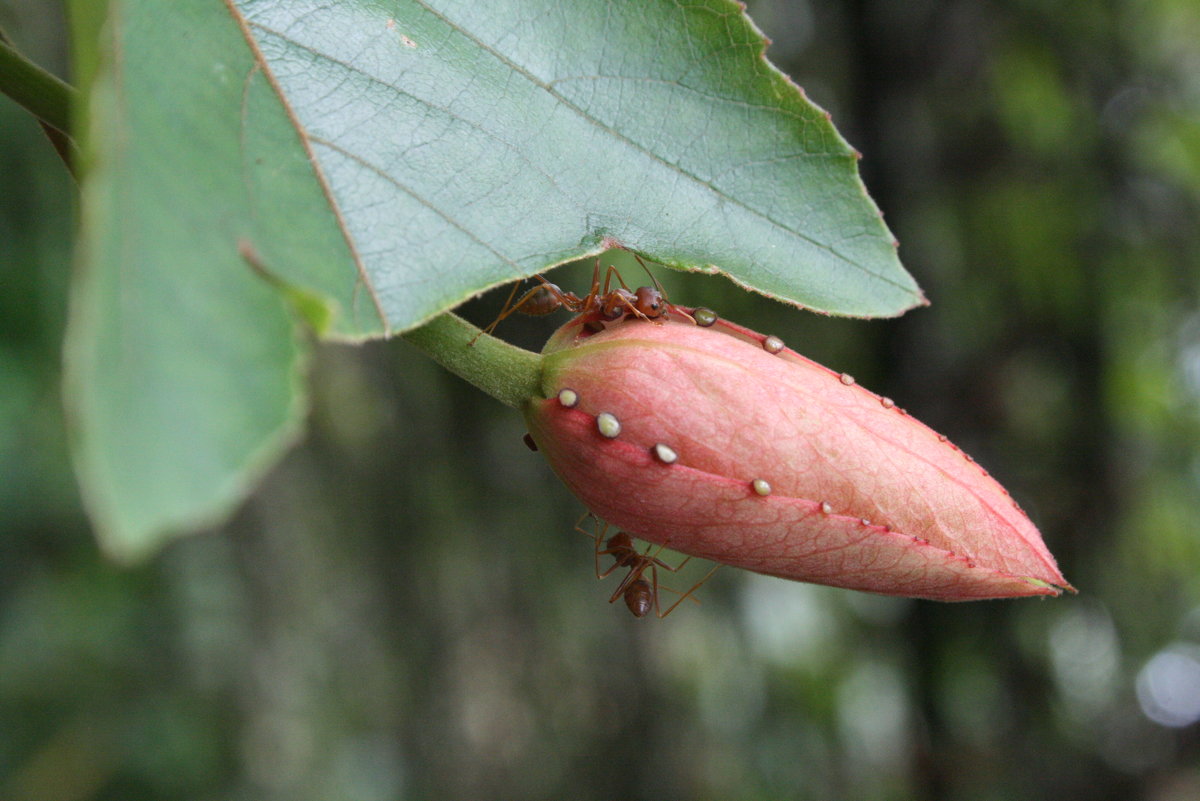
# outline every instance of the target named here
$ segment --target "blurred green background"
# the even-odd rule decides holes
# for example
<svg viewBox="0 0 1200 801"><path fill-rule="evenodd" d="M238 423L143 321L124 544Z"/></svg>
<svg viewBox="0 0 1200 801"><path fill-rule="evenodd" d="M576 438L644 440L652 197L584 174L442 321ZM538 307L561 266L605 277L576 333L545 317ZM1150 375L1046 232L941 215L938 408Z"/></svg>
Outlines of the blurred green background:
<svg viewBox="0 0 1200 801"><path fill-rule="evenodd" d="M439 369L402 341L319 348L310 433L225 527L176 543L147 565L124 570L101 557L82 512L66 449L59 360L75 214L74 187L34 123L3 97L0 109L0 799L677 799L1139 799L1189 801L1200 798L1200 43L1200 8L1193 0L917 2L760 0L749 12L774 42L769 56L826 109L864 157L863 174L933 305L895 321L844 321L795 312L703 276L668 277L676 302L712 306L889 396L970 452L1007 486L1039 525L1078 597L942 606L808 586L724 569L669 620L633 620L593 577L591 543L571 528L582 509L522 441L519 416ZM33 59L67 76L62 10L42 0L0 0L0 24ZM500 333L535 349L557 323L515 318ZM463 309L475 322L488 322L504 300L501 291ZM563 286L585 290L590 265L555 272Z"/></svg>

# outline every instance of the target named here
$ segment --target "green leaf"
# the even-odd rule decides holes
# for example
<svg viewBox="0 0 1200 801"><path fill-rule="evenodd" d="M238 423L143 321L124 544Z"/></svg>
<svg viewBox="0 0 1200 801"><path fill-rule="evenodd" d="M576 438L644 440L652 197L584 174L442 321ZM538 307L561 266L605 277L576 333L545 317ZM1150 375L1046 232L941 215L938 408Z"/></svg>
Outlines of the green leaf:
<svg viewBox="0 0 1200 801"><path fill-rule="evenodd" d="M893 241L857 176L857 153L839 136L824 112L764 59L762 36L732 0L609 2L605 0L455 0L327 3L314 0L231 0L246 34L285 98L319 165L391 329L404 330L488 287L620 244L677 268L721 271L747 287L819 311L860 316L895 315L923 300L896 257Z"/></svg>
<svg viewBox="0 0 1200 801"><path fill-rule="evenodd" d="M347 309L379 326L373 306L355 299L353 281L330 280L323 271L330 265L354 266L349 249L282 105L223 7L200 0L176 3L130 2L115 6L107 27L81 13L76 16L75 40L92 43L105 31L101 49L108 55L91 75L89 114L77 124L84 143L83 219L66 352L68 404L73 417L74 453L86 500L107 550L123 559L144 555L166 535L222 517L298 433L304 410L303 368L308 345L297 334L289 300L273 286L294 280L321 293L323 305ZM246 256L269 270L276 263L288 263L290 279L265 281Z"/></svg>
<svg viewBox="0 0 1200 801"><path fill-rule="evenodd" d="M728 0L611 2L599 0L285 2L281 0L120 0L102 28L89 0L72 1L78 70L89 78L87 112L75 126L84 143L83 223L67 350L69 403L75 418L75 456L86 496L108 550L129 558L148 552L170 534L221 518L297 434L305 406L302 376L307 346L298 321L329 337L354 338L409 330L491 286L619 245L680 269L719 271L760 292L825 312L866 316L899 314L922 299L857 175L856 156L820 110L762 57L763 40L738 6Z"/></svg>

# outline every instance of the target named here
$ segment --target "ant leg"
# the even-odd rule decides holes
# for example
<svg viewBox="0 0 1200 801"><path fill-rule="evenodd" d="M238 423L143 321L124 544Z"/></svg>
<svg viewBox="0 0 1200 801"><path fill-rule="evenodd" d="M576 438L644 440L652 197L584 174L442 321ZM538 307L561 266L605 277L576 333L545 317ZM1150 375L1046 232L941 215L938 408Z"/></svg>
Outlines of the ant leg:
<svg viewBox="0 0 1200 801"><path fill-rule="evenodd" d="M657 558L659 553L666 549L666 545L659 545L658 550L656 550L652 559L658 566L671 572L676 572L682 569L685 565L689 563L692 558L690 555L685 555L685 558L678 564L674 566L669 565Z"/></svg>
<svg viewBox="0 0 1200 801"><path fill-rule="evenodd" d="M622 596L634 583L643 578L644 574L647 569L655 570L657 564L661 564L660 560L653 557L648 556L651 546L648 545L646 551L641 553L634 551L635 558L631 562L625 562L629 567L629 573L622 579L610 599L610 603L614 602L617 598ZM611 572L619 565L615 565L605 575Z"/></svg>
<svg viewBox="0 0 1200 801"><path fill-rule="evenodd" d="M669 571L674 572L680 569L690 560L690 556L686 557L679 565L671 566L656 557L663 550L664 546L659 546L652 557L651 552L652 545L648 544L645 551L638 554L634 564L630 565L630 572L621 582L611 598L610 603L626 592L633 583L643 578L647 569L651 570L655 597L657 597L657 568L661 567ZM604 575L612 572L616 565Z"/></svg>
<svg viewBox="0 0 1200 801"><path fill-rule="evenodd" d="M488 326L484 329L482 329L468 342L468 346L473 346L477 339L484 334L490 334L501 321L512 312L509 310L513 307L512 302L520 286L520 281L514 283L513 287L501 311L500 315Z"/></svg>
<svg viewBox="0 0 1200 801"><path fill-rule="evenodd" d="M520 310L532 299L540 293L548 293L553 300L553 305L543 311L531 312L537 314L546 314L562 305L572 309L571 303L574 297L571 293L565 293L540 275L534 275L540 284L530 289L515 302L512 301L519 288L519 282L515 284L505 304L497 318L473 337L467 345L472 346L481 335L492 333L501 321Z"/></svg>
<svg viewBox="0 0 1200 801"><path fill-rule="evenodd" d="M661 608L660 592L664 590L678 594L678 591L659 583L657 572L658 565L651 565L651 594L653 598L653 607L656 615L659 619L663 619L685 600L691 600L695 603L699 603L697 599L690 597L696 588L694 587L689 592L684 594L664 613ZM662 565L669 570L670 566Z"/></svg>
<svg viewBox="0 0 1200 801"><path fill-rule="evenodd" d="M605 523L601 528L601 521L589 512L585 512L577 521L574 527L577 531L594 540L594 567L596 578L600 580L611 574L619 566L615 564L606 571L601 573L599 557L610 551L601 549L604 534L607 530L609 524ZM594 532L589 532L582 528L581 525L587 517L592 517L594 521Z"/></svg>
<svg viewBox="0 0 1200 801"><path fill-rule="evenodd" d="M661 620L666 617L673 611L685 600L690 599L699 587L706 583L713 574L720 566L719 562L711 568L706 575L695 584L664 612L660 612L658 615ZM697 599L691 598L695 601Z"/></svg>
<svg viewBox="0 0 1200 801"><path fill-rule="evenodd" d="M513 299L516 295L521 282L519 281L514 283L513 287L498 316L486 328L482 329L469 341L468 346L473 346L479 337L485 334L490 334L494 331L498 324L513 313L535 292L541 289L541 287L535 287L531 290L523 295L520 301L513 303Z"/></svg>
<svg viewBox="0 0 1200 801"><path fill-rule="evenodd" d="M601 571L599 565L599 556L604 555L614 555L614 559L617 559L616 555L618 551L614 549L595 550L595 567L597 580L606 578L618 569L623 566L619 560L615 561L607 570Z"/></svg>
<svg viewBox="0 0 1200 801"><path fill-rule="evenodd" d="M623 566L616 554L621 553L623 549L615 548L600 548L604 541L604 536L610 525L596 518L595 534L588 532L579 526L585 517L591 516L590 511L578 520L574 529L594 540L594 569L597 580L604 579ZM599 559L601 555L614 555L615 563L606 570L601 571Z"/></svg>
<svg viewBox="0 0 1200 801"><path fill-rule="evenodd" d="M651 578L651 589L653 601L653 607L656 615L662 620L662 616L659 598L659 585L656 565L650 564Z"/></svg>
<svg viewBox="0 0 1200 801"><path fill-rule="evenodd" d="M581 527L581 525L587 518L595 516L589 511L584 512L576 521L574 525L575 530L589 537L589 538L593 536L591 532L588 532Z"/></svg>
<svg viewBox="0 0 1200 801"><path fill-rule="evenodd" d="M619 296L618 299L628 312L640 319L653 322L648 316L636 307L632 300L624 296ZM623 287L625 282L621 281ZM618 281L620 277L618 273Z"/></svg>
<svg viewBox="0 0 1200 801"><path fill-rule="evenodd" d="M652 545L647 545L646 549L641 555L642 560L674 573L683 568L693 558L689 555L685 555L685 558L678 565L672 566L657 557L662 551L666 549L665 545L660 544L655 551L651 554Z"/></svg>
<svg viewBox="0 0 1200 801"><path fill-rule="evenodd" d="M649 562L640 562L637 564L630 566L630 571L627 575L620 583L609 599L609 603L614 603L618 598L623 596L628 588L637 581L642 578L647 568L654 569L654 565Z"/></svg>
<svg viewBox="0 0 1200 801"><path fill-rule="evenodd" d="M574 313L582 313L590 310L598 297L600 297L600 283L599 279L600 259L598 256L594 262L592 283L589 290L585 297L581 299L576 296L572 296L574 305L567 307Z"/></svg>
<svg viewBox="0 0 1200 801"><path fill-rule="evenodd" d="M668 303L668 305L671 311L684 317L694 325L698 325L693 315L685 311L681 307Z"/></svg>
<svg viewBox="0 0 1200 801"><path fill-rule="evenodd" d="M608 296L611 278L614 274L616 277L618 282L624 289L629 290L628 286L624 281L619 271L615 265L610 265L606 272L604 288L604 294Z"/></svg>

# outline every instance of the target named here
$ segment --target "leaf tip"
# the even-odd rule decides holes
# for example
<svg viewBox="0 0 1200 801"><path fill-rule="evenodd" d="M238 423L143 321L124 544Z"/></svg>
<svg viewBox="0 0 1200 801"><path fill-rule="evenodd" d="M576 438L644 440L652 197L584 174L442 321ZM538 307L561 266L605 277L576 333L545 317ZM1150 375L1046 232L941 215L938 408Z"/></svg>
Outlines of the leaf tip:
<svg viewBox="0 0 1200 801"><path fill-rule="evenodd" d="M1037 594L1047 596L1051 595L1058 597L1064 592L1074 595L1078 595L1078 590L1068 582L1063 579L1061 583L1053 583L1040 579L1023 575L1022 580L1039 591Z"/></svg>

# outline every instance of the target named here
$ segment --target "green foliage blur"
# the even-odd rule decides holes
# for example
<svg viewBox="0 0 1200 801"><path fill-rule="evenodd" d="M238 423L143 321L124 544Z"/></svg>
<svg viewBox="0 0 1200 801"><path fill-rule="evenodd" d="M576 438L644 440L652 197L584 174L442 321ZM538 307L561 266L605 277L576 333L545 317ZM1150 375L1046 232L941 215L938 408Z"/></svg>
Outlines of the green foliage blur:
<svg viewBox="0 0 1200 801"><path fill-rule="evenodd" d="M1007 486L1039 525L1078 597L941 606L814 587L723 569L668 620L633 620L594 578L591 542L572 528L582 509L524 445L520 417L434 366L402 341L320 348L312 369L311 433L225 527L179 542L148 564L126 569L105 560L91 536L71 474L60 394L60 344L66 313L75 188L34 122L0 97L0 797L5 800L566 798L579 799L1142 799L1178 801L1200 798L1200 285L1200 5L1184 0L921 2L759 0L749 12L774 42L769 56L807 90L862 152L865 180L902 243L901 255L934 304L896 321L845 321L796 312L704 276L665 276L673 300L716 308L887 395L970 452ZM33 59L65 75L63 21L38 0L0 0L0 24ZM555 322L514 318L500 335L537 349ZM501 290L463 309L485 324L504 300ZM590 265L555 272L564 287L586 288Z"/></svg>

